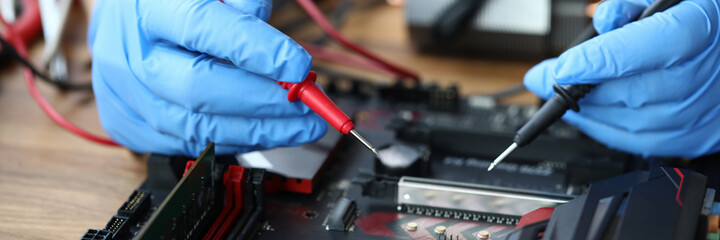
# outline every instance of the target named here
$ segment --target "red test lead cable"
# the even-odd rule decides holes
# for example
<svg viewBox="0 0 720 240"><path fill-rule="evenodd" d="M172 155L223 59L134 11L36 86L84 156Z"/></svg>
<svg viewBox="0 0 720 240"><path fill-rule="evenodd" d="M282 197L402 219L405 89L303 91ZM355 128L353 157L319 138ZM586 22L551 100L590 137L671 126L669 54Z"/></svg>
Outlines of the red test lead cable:
<svg viewBox="0 0 720 240"><path fill-rule="evenodd" d="M351 134L361 142L361 143L375 154L378 155L377 149L370 144L367 140L354 130L354 125L349 117L343 112L339 108L315 83L316 79L316 72L310 71L305 80L299 83L278 82L284 89L288 89L288 101L293 102L300 100L311 109L317 113L331 125L340 132L344 134Z"/></svg>
<svg viewBox="0 0 720 240"><path fill-rule="evenodd" d="M399 77L405 78L409 78L417 82L419 81L419 77L417 73L393 64L373 54L367 50L353 43L342 36L324 16L312 0L296 0L296 1L318 25L324 32L344 46L377 63L387 70L394 73Z"/></svg>
<svg viewBox="0 0 720 240"><path fill-rule="evenodd" d="M78 127L67 120L55 110L45 98L41 94L36 87L32 71L27 67L23 67L22 72L23 73L28 90L33 98L45 113L56 123L60 126L76 135L91 141L102 144L112 146L120 146L111 139L98 136L88 132ZM11 25L4 21L4 19L0 18L0 22L5 27L5 37L7 37L7 41L15 47L18 53L22 58L29 59L25 43L16 33Z"/></svg>

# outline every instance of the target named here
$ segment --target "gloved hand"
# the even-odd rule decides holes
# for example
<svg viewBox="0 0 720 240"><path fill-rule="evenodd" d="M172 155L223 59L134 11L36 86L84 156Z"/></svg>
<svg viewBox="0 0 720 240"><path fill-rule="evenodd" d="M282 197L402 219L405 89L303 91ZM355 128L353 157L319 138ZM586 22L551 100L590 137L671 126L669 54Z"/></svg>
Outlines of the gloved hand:
<svg viewBox="0 0 720 240"><path fill-rule="evenodd" d="M149 152L175 155L198 156L209 142L215 142L217 154L229 154L282 146L298 145L316 140L325 134L327 126L325 121L299 101L292 103L287 100L287 90L282 89L275 81L298 82L303 81L310 69L311 56L291 39L266 23L271 9L271 0L227 0L223 3L217 0L139 0L135 1L97 0L91 23L88 40L93 58L93 85L102 125L114 140L136 152Z"/></svg>
<svg viewBox="0 0 720 240"><path fill-rule="evenodd" d="M569 111L564 115L564 120L577 127L593 138L613 148L645 156L671 156L694 157L720 151L720 83L719 8L717 0L685 0L667 10L636 22L628 23L639 15L652 1L648 0L607 0L596 8L593 22L600 35L568 50L556 59L549 59L532 68L525 76L525 86L546 100L553 95L552 84L599 84L580 103L580 113Z"/></svg>

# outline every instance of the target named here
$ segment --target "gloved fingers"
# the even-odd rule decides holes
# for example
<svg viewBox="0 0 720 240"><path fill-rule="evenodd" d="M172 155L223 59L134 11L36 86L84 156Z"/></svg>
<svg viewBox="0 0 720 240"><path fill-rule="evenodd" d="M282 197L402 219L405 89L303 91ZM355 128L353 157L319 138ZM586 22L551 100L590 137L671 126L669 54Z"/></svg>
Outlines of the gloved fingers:
<svg viewBox="0 0 720 240"><path fill-rule="evenodd" d="M153 94L138 81L119 81L105 82L99 71L94 76L94 81L101 82L116 90L125 92L116 94L119 101L124 103L153 129L163 134L173 136L187 142L199 142L203 143L214 142L220 144L249 147L257 147L268 148L282 146L297 145L313 141L323 136L327 128L325 121L313 112L301 116L289 117L262 118L226 115L218 115L194 112L183 107L167 101ZM119 82L125 84L124 88L112 87ZM136 84L140 86L127 87L127 84ZM133 89L130 93L128 89Z"/></svg>
<svg viewBox="0 0 720 240"><path fill-rule="evenodd" d="M311 56L300 46L287 36L251 14L242 14L227 5L215 0L155 0L153 1L141 1L138 11L140 16L140 25L144 32L143 36L150 41L167 41L192 51L204 53L219 58L231 61L237 67L270 79L286 82L299 82L305 79L310 69L311 63Z"/></svg>
<svg viewBox="0 0 720 240"><path fill-rule="evenodd" d="M526 88L534 93L543 99L548 99L554 95L554 91L552 87L555 82L553 74L553 70L557 62L557 58L553 58L551 59L547 59L540 63L536 65L527 72L524 77L524 84Z"/></svg>
<svg viewBox="0 0 720 240"><path fill-rule="evenodd" d="M712 102L713 94L712 82L694 81L690 82L682 80L687 78L687 71L681 71L677 69L663 69L621 79L610 81L600 84L595 88L584 98L580 100L581 114L609 125L613 125L628 132L637 132L670 128L679 128L696 121L698 113L692 111L707 111L716 104L698 104L694 106L687 106L697 102ZM534 92L543 99L547 99L554 95L552 78L547 71L554 63L555 59L549 59L531 69L525 76L525 84L528 89ZM624 120L618 121L620 115Z"/></svg>
<svg viewBox="0 0 720 240"><path fill-rule="evenodd" d="M272 9L272 4L271 0L224 0L223 2L228 5L243 13L253 15L266 22L267 22L270 16Z"/></svg>
<svg viewBox="0 0 720 240"><path fill-rule="evenodd" d="M241 116L260 118L265 117L285 117L304 116L312 111L300 101L290 102L287 97L289 91L283 88L274 80L237 68L230 63L201 53L191 52L178 47L158 44L150 49L142 64L145 77L140 79L141 83L113 82L112 85L120 85L137 84L137 88L149 90L148 94L152 94L180 106L189 111L210 114ZM137 98L138 91L119 92L123 100ZM117 88L121 89L136 89L134 88Z"/></svg>
<svg viewBox="0 0 720 240"><path fill-rule="evenodd" d="M632 133L639 133L651 131L662 131L676 129L692 129L713 119L720 114L720 105L714 103L714 89L713 91L702 93L698 93L698 96L690 96L687 101L667 102L663 103L646 105L641 108L629 108L622 106L601 106L589 104L584 104L580 106L580 114L598 121Z"/></svg>
<svg viewBox="0 0 720 240"><path fill-rule="evenodd" d="M147 92L141 92L139 87L128 89L136 89L135 98L123 101L127 102L133 111L149 124L151 128L161 133L179 138L187 142L199 142L203 143L212 142L220 144L248 147L269 148L280 146L293 146L316 140L323 136L327 128L325 121L313 112L301 116L291 117L262 118L244 117L225 115L217 115L193 112L180 106L167 101Z"/></svg>
<svg viewBox="0 0 720 240"><path fill-rule="evenodd" d="M646 8L652 3L652 0L605 0L598 5L593 15L593 24L596 30L600 35L620 27L636 19L642 12Z"/></svg>
<svg viewBox="0 0 720 240"><path fill-rule="evenodd" d="M105 109L104 113L106 117L114 117L116 121L124 121L124 124L114 124L104 126L107 132L113 136L113 140L135 152L142 153L160 153L172 155L179 155L191 157L198 157L210 142L202 142L202 143L186 141L176 137L160 133L151 128L147 123L132 112L116 112L116 109ZM216 154L221 155L235 154L253 151L262 149L258 148L216 144L215 149ZM123 113L131 114L125 116Z"/></svg>
<svg viewBox="0 0 720 240"><path fill-rule="evenodd" d="M695 79L694 74L701 76L710 76L717 69L714 69L715 64L696 64L695 61L705 62L717 61L715 51L709 51L686 63L667 69L661 69L631 76L627 78L613 80L600 84L580 102L581 114L591 118L623 129L629 132L660 131L667 129L691 129L706 122L708 118L714 118L720 114L720 107L717 103L716 93L720 90L720 83L709 80L687 80Z"/></svg>
<svg viewBox="0 0 720 240"><path fill-rule="evenodd" d="M222 115L213 115L190 112L178 106L162 101L155 101L148 105L144 112L143 117L151 127L161 133L177 137L188 142L213 142L225 145L260 148L271 148L281 146L295 146L314 141L324 136L327 130L327 123L315 113L310 113L304 116L281 118L251 118Z"/></svg>
<svg viewBox="0 0 720 240"><path fill-rule="evenodd" d="M690 80L695 78L691 76L710 76L715 69L712 64L696 64L693 62L706 61L714 61L711 59L707 59L705 56L712 58L717 55L710 50L689 61L684 64L637 74L626 77L612 79L598 85L579 102L582 104L589 104L607 106L621 106L634 109L643 107L650 104L685 101L692 98L693 94L702 94L703 88L712 81L698 80Z"/></svg>
<svg viewBox="0 0 720 240"><path fill-rule="evenodd" d="M715 119L689 132L685 129L667 129L660 131L656 131L636 133L626 131L582 115L574 112L568 112L562 117L565 121L577 127L594 139L607 145L608 147L644 156L645 157L653 156L662 157L686 157L691 158L714 152L720 151L720 135L713 133L720 128L720 120ZM625 119L617 119L620 121Z"/></svg>
<svg viewBox="0 0 720 240"><path fill-rule="evenodd" d="M99 71L106 67L113 67L105 65L96 65L100 68L93 72L93 80L99 84L107 85L119 97L116 101L125 103L131 111L135 113L156 131L166 135L174 136L186 142L198 142L202 143L213 142L220 144L249 147L267 148L288 145L297 145L315 140L323 136L327 127L325 121L313 112L295 117L258 118L208 114L195 112L165 100L152 93L142 82L133 79L133 75L117 75L122 73L107 71ZM113 79L128 79L128 81L104 81L110 77L102 74L113 73ZM282 89L273 85L274 89ZM214 94L212 93L199 93L203 94Z"/></svg>
<svg viewBox="0 0 720 240"><path fill-rule="evenodd" d="M108 117L113 116L119 121L126 121L125 124L116 124L106 127L107 130L119 144L139 153L161 153L171 155L178 155L197 158L202 153L210 142L205 142L201 143L185 141L176 137L160 133L151 128L147 123L130 112L131 115L122 115L121 112L107 113L114 110L105 110ZM227 155L262 150L258 148L227 145L215 144L215 153L218 155ZM112 126L122 126L122 129Z"/></svg>
<svg viewBox="0 0 720 240"><path fill-rule="evenodd" d="M138 115L122 101L118 97L103 81L98 81L94 79L93 86L95 92L100 101L97 101L98 108L104 129L111 135L113 140L120 144L136 152L143 153L161 153L171 155L181 155L191 157L198 157L209 143L205 142L201 143L185 141L179 138L165 134L160 133L150 127L150 125ZM225 145L216 145L216 154L233 154L257 150L256 148Z"/></svg>
<svg viewBox="0 0 720 240"><path fill-rule="evenodd" d="M604 81L609 78L623 77L654 69L670 67L693 57L708 47L716 36L718 22L716 8L717 1L703 0L685 0L665 11L598 36L570 49L561 55L553 71L556 82L562 85L571 84L596 84Z"/></svg>

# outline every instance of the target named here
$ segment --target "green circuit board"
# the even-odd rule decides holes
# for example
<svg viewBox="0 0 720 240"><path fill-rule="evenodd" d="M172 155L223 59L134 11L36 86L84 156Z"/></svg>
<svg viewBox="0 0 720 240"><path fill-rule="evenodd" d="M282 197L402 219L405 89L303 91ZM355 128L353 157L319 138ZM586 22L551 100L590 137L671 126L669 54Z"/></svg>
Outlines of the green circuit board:
<svg viewBox="0 0 720 240"><path fill-rule="evenodd" d="M218 204L216 200L215 181L213 175L215 171L215 163L214 144L210 144L204 151L202 155L197 159L188 171L150 218L135 239L164 239L168 236L175 236L171 239L195 239L203 234L208 222L212 223L216 213L222 204Z"/></svg>

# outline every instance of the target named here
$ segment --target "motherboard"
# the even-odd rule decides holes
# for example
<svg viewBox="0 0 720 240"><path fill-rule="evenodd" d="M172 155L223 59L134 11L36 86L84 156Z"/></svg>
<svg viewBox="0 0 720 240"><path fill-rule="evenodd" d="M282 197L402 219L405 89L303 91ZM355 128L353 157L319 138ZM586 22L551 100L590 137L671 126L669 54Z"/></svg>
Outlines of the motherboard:
<svg viewBox="0 0 720 240"><path fill-rule="evenodd" d="M712 209L714 191L706 190L702 175L684 170L663 169L638 175L624 185L624 192L601 184L604 179L625 178L638 158L606 148L583 135L569 124L557 123L533 143L517 152L491 172L486 171L493 157L511 142L514 134L538 109L534 106L498 105L485 96L460 97L458 88L402 84L378 85L361 79L319 70L325 92L347 113L351 114L359 132L379 148L379 158L356 141L330 129L320 141L301 146L277 148L228 156L215 155L211 143L201 156L166 156L154 154L147 159L149 177L128 199L106 225L89 229L81 239L456 239L586 239L587 232L613 239L605 230L619 229L623 224L613 220L613 213L642 197L629 189L664 176L680 188L693 181L692 190L677 191L677 199L685 201L685 209L681 205L677 213L685 216L684 221L697 220L695 227L712 220L710 209L700 214L700 207ZM596 205L605 207L604 224L568 225L563 223L594 216L583 211L596 211ZM539 209L557 209L569 218L552 220L548 214L543 218L527 219ZM558 231L545 230L546 226L584 228L591 230L557 235ZM676 240L696 233L684 227ZM572 215L571 207L587 215ZM543 238L542 231L555 234L548 238ZM589 193L594 205L587 205ZM614 198L605 198L610 192Z"/></svg>

